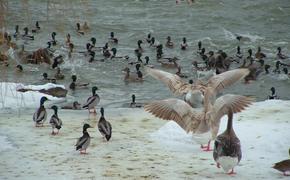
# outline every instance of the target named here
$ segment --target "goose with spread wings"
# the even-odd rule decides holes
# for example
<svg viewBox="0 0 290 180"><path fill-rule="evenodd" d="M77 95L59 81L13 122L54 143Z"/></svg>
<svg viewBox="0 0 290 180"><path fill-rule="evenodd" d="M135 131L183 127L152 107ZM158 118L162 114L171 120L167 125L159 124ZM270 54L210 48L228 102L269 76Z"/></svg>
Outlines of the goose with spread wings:
<svg viewBox="0 0 290 180"><path fill-rule="evenodd" d="M234 114L240 112L250 105L253 101L253 98L240 95L227 94L216 99L213 105L209 103L206 110L203 108L192 108L189 104L182 100L173 98L164 100L154 101L144 106L145 111L150 113L159 118L166 120L173 120L182 128L188 133L191 132L193 133L193 137L198 143L203 144L208 143L208 145L203 147L205 151L210 151L210 141L215 139L218 133L220 124L220 120L224 115L228 113L229 108L231 108Z"/></svg>
<svg viewBox="0 0 290 180"><path fill-rule="evenodd" d="M246 77L250 72L250 70L246 68L242 68L238 69L230 70L212 77L205 83L199 80L192 84L184 82L179 76L170 73L162 70L154 69L144 66L145 71L154 78L159 80L166 84L175 96L185 95L184 99L191 107L196 108L202 107L203 103L207 105L210 100L212 104L216 98L216 95L222 91L225 88L230 86L236 82ZM207 99L203 99L206 93ZM203 102L206 100L208 102Z"/></svg>

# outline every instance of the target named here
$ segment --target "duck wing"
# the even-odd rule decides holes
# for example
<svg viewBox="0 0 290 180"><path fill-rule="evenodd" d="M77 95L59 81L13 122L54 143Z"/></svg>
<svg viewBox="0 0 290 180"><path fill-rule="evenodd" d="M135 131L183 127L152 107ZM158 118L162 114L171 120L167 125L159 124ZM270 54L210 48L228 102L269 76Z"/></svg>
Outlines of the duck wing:
<svg viewBox="0 0 290 180"><path fill-rule="evenodd" d="M89 107L90 104L94 103L95 100L97 105L98 104L100 100L99 96L97 95L95 95L90 97L86 100L88 101L83 105L83 108L85 108Z"/></svg>
<svg viewBox="0 0 290 180"><path fill-rule="evenodd" d="M175 94L173 95L181 95L185 94L193 88L193 85L186 83L177 75L169 73L168 72L144 66L145 72L146 72L154 78L161 81L166 85L168 86L170 90Z"/></svg>
<svg viewBox="0 0 290 180"><path fill-rule="evenodd" d="M232 109L233 113L237 113L240 112L250 105L251 105L254 100L254 98L240 95L227 94L218 98L215 102L212 110L213 114L212 118L211 119L211 126L213 137L215 138L218 132L220 124L220 120L222 117L223 116L228 113L230 107Z"/></svg>
<svg viewBox="0 0 290 180"><path fill-rule="evenodd" d="M86 149L90 141L90 137L88 133L84 133L82 137L79 138L75 146L76 146L76 150L82 149Z"/></svg>
<svg viewBox="0 0 290 180"><path fill-rule="evenodd" d="M33 120L38 123L45 120L47 115L45 108L41 107L34 113L33 118Z"/></svg>
<svg viewBox="0 0 290 180"><path fill-rule="evenodd" d="M203 114L191 107L190 105L183 101L178 99L171 98L171 99L162 100L158 101L154 101L144 106L145 111L149 112L150 113L159 118L166 120L172 120L174 121L182 128L187 132L195 131L198 127L200 123L203 119Z"/></svg>

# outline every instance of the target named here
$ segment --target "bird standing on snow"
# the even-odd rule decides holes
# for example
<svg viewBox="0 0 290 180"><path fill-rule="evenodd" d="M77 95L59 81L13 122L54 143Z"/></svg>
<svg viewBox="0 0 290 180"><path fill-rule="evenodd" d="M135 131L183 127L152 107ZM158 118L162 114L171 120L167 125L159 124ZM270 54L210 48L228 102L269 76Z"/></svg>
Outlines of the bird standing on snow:
<svg viewBox="0 0 290 180"><path fill-rule="evenodd" d="M88 124L84 124L83 127L83 136L79 138L75 146L76 146L76 150L79 150L81 154L86 154L86 150L88 147L90 143L90 136L88 132L87 131L88 128L90 128L92 127Z"/></svg>
<svg viewBox="0 0 290 180"><path fill-rule="evenodd" d="M58 107L54 105L55 106L50 107L54 110L54 114L51 116L50 123L52 127L52 133L50 134L55 135L59 133L59 131L60 127L61 129L62 123L62 122L60 118L59 118L57 113ZM57 129L57 132L53 131L56 129Z"/></svg>
<svg viewBox="0 0 290 180"><path fill-rule="evenodd" d="M94 86L93 88L92 86L92 96L87 99L87 101L83 106L83 108L87 108L90 114L92 112L89 110L93 109L93 113L97 113L96 112L95 106L100 102L100 97L99 97L97 93L96 95L96 90L98 90L98 88Z"/></svg>
<svg viewBox="0 0 290 180"><path fill-rule="evenodd" d="M232 125L233 117L233 111L230 107L228 110L228 118L227 129L221 134L216 138L214 148L213 155L214 159L217 163L217 167L220 168L221 165L222 167L226 173L231 174L235 174L234 171L234 167L240 162L242 155L241 147L239 138L237 137L235 133ZM230 172L228 171L231 170Z"/></svg>
<svg viewBox="0 0 290 180"><path fill-rule="evenodd" d="M40 106L34 114L33 116L33 120L35 123L35 127L43 126L44 121L46 121L47 115L47 114L46 110L44 106L44 102L48 100L47 98L43 96L40 100Z"/></svg>
<svg viewBox="0 0 290 180"><path fill-rule="evenodd" d="M101 112L101 116L98 123L98 128L103 137L105 137L107 141L109 141L111 137L112 131L112 127L110 123L111 122L106 121L105 117L104 116L104 108L102 107L100 111Z"/></svg>

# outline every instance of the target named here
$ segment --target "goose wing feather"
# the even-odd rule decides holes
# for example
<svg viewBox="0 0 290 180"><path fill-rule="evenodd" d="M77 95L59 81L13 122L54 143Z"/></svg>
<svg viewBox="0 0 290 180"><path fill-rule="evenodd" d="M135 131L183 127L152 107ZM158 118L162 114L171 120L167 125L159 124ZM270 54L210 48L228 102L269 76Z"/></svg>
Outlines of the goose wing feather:
<svg viewBox="0 0 290 180"><path fill-rule="evenodd" d="M202 116L200 112L194 109L189 105L185 102L181 100L172 98L172 99L161 100L159 101L154 101L144 106L144 109L148 112L159 118L166 120L172 120L174 121L182 128L187 132L195 131L200 123L202 119Z"/></svg>

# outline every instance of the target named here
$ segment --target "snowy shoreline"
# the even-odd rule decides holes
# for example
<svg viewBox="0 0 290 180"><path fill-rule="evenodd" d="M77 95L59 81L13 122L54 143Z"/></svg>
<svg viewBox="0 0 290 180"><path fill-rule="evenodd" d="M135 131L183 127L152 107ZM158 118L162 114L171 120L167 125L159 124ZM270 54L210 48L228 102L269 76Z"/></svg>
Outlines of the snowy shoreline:
<svg viewBox="0 0 290 180"><path fill-rule="evenodd" d="M237 174L232 177L227 175L220 169L216 168L211 152L202 152L197 144L192 140L191 135L185 133L177 124L160 120L147 113L142 109L117 108L111 109L105 109L107 119L113 125L113 133L111 141L104 143L96 127L99 117L99 112L96 116L88 115L87 111L60 110L59 115L64 124L58 136L50 136L51 128L47 121L44 128L34 128L32 120L33 109L28 109L15 116L13 110L6 111L2 110L0 121L1 136L7 137L6 142L8 148L2 148L0 175L3 179L37 179L41 176L46 175L41 179L145 179L226 179L230 178L241 179L288 179L279 172L271 168L274 163L288 158L288 151L290 143L289 119L290 114L289 109L290 101L275 100L255 103L246 110L234 116L234 128L241 141L243 156L239 166L235 169ZM85 121L95 127L88 130L92 138L90 147L88 149L88 155L81 155L73 148L77 138L81 136L82 126ZM220 133L226 128L226 117L222 118ZM52 114L52 110L48 109L48 119ZM2 145L6 146L1 139Z"/></svg>

